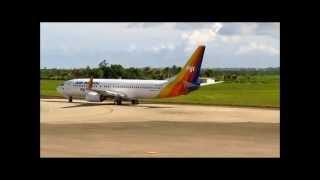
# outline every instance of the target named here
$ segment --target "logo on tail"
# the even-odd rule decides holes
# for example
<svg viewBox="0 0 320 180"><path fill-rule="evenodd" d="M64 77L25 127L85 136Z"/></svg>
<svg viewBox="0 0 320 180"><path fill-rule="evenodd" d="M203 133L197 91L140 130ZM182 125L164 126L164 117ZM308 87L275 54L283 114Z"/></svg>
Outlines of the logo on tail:
<svg viewBox="0 0 320 180"><path fill-rule="evenodd" d="M186 94L191 91L197 89L200 85L199 77L201 68L202 61L205 49L205 46L199 46L192 55L188 61L182 69L175 78L171 78L168 83L160 92L158 96L159 98L170 97Z"/></svg>
<svg viewBox="0 0 320 180"><path fill-rule="evenodd" d="M195 67L193 66L189 66L189 65L186 67L187 69L190 73L195 71Z"/></svg>

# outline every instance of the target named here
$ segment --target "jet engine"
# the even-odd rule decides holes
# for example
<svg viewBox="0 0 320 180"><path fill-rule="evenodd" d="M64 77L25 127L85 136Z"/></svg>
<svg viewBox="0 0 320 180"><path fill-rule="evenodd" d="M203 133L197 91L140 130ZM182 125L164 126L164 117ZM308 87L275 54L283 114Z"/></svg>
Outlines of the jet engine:
<svg viewBox="0 0 320 180"><path fill-rule="evenodd" d="M91 92L86 93L85 98L88 102L101 102L106 99L98 93L93 91L89 91Z"/></svg>

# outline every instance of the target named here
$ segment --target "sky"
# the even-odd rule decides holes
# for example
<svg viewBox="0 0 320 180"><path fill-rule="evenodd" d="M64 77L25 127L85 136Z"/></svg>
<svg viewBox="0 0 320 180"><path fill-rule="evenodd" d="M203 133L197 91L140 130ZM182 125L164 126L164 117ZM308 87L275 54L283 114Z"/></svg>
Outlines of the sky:
<svg viewBox="0 0 320 180"><path fill-rule="evenodd" d="M199 44L206 46L202 67L207 68L237 68L241 67L250 68L280 67L280 23L269 23L265 22L261 23L221 23L217 22L207 23L57 23L49 22L40 24L40 68L79 68L88 66L93 67L97 67L100 61L106 60L110 64L120 64L125 67L163 67L175 65L179 66L183 66Z"/></svg>

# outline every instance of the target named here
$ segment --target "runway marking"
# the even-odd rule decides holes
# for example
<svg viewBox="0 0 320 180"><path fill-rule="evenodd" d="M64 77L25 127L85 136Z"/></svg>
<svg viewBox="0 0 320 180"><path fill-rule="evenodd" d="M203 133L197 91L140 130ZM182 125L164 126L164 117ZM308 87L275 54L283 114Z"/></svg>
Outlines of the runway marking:
<svg viewBox="0 0 320 180"><path fill-rule="evenodd" d="M41 108L40 119L41 128L40 133L40 145L41 157L164 157L201 157L205 156L214 157L279 157L280 110L276 110L207 106L202 106L163 104L142 104L135 106L126 104L121 106L100 103L92 104L81 101L69 103L64 100L47 102L40 99ZM62 108L68 106L76 107Z"/></svg>
<svg viewBox="0 0 320 180"><path fill-rule="evenodd" d="M145 153L149 154L158 154L158 152L155 152L152 151L148 152Z"/></svg>

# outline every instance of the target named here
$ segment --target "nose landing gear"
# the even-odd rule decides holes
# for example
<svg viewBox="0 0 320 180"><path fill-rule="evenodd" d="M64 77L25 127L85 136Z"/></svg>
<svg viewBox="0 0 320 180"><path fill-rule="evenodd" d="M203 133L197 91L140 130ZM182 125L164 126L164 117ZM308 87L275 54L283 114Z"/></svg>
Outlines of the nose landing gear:
<svg viewBox="0 0 320 180"><path fill-rule="evenodd" d="M68 98L68 102L72 102L72 96L71 96L69 97Z"/></svg>

